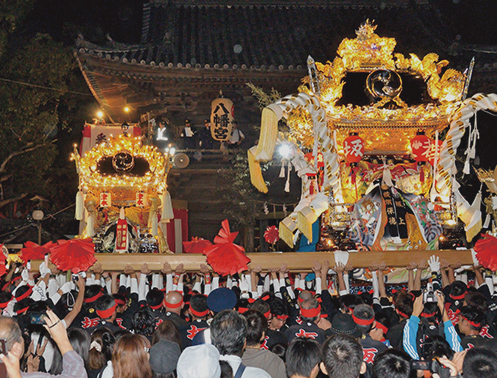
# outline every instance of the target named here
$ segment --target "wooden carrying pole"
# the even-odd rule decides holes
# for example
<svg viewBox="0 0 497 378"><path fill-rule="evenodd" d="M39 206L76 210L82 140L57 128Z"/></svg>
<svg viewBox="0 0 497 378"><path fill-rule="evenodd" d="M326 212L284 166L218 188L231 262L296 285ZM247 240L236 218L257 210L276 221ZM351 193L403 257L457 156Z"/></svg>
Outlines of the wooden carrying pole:
<svg viewBox="0 0 497 378"><path fill-rule="evenodd" d="M433 254L441 259L445 259L452 264L459 262L463 265L473 265L471 250L437 250L433 251L425 250L412 250L410 251L384 251L350 252L348 261L355 268L367 268L373 263L385 262L386 266L391 268L406 267L411 261L418 262L422 260L427 261ZM173 269L182 262L187 271L198 271L200 264L206 263L205 256L200 254L95 254L98 263L100 263L105 271L123 271L126 265L131 265L135 270L139 271L142 264L147 263L151 271L160 271L164 263L168 262ZM331 267L335 265L334 252L290 252L276 253L248 253L247 255L251 260L250 266L260 265L263 270L280 267L285 263L291 272L308 272L315 263L328 261ZM32 261L32 269L37 269L42 260Z"/></svg>

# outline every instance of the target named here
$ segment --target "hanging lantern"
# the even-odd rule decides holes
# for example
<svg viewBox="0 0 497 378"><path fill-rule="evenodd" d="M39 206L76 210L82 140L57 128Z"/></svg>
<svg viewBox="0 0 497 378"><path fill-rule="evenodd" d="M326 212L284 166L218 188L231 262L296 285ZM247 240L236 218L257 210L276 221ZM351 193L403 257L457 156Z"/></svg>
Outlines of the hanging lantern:
<svg viewBox="0 0 497 378"><path fill-rule="evenodd" d="M144 207L148 206L148 196L146 193L142 192L137 192L136 195L136 206L140 207Z"/></svg>
<svg viewBox="0 0 497 378"><path fill-rule="evenodd" d="M233 103L230 99L224 98L221 90L220 92L219 98L214 99L211 104L211 115L210 119L211 125L211 134L213 139L219 141L226 141L230 139L232 131L232 123L234 119L234 107Z"/></svg>
<svg viewBox="0 0 497 378"><path fill-rule="evenodd" d="M359 136L357 132L351 132L348 137L344 140L344 150L345 158L349 164L353 167L357 166L357 163L361 161L364 155L365 147L365 143L363 139Z"/></svg>
<svg viewBox="0 0 497 378"><path fill-rule="evenodd" d="M411 140L411 144L412 154L415 161L418 162L418 165L421 165L428 161L428 156L430 151L431 145L431 139L427 137L423 131L419 131L415 137Z"/></svg>
<svg viewBox="0 0 497 378"><path fill-rule="evenodd" d="M100 206L106 208L111 206L112 204L112 197L111 193L107 192L103 192L101 193L100 194Z"/></svg>

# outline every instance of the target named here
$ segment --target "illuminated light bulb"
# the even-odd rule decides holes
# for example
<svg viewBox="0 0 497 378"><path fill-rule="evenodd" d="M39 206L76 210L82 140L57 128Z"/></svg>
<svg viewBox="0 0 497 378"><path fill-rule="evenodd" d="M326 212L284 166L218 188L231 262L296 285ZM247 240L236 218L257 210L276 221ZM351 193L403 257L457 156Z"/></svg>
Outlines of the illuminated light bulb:
<svg viewBox="0 0 497 378"><path fill-rule="evenodd" d="M98 111L97 113L97 117L101 119L103 118L104 114L102 111Z"/></svg>

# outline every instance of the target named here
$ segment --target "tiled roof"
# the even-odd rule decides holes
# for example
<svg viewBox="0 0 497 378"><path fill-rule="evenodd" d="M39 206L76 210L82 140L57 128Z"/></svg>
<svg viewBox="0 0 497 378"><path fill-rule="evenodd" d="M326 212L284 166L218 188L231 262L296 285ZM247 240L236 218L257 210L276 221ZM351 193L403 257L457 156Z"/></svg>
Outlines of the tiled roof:
<svg viewBox="0 0 497 378"><path fill-rule="evenodd" d="M367 0L376 7L364 6L365 2L344 1L339 3L355 3L359 5L337 8L332 1L312 1L310 5L266 6L261 5L241 6L220 6L208 5L196 6L173 1L157 1L145 4L142 43L137 46L121 45L113 42L107 47L95 46L83 41L79 44L80 52L124 63L174 68L247 69L268 69L285 70L305 67L307 56L311 55L317 61L324 62L334 59L338 45L344 37L355 38L355 31L367 18L374 19L380 36L395 37L397 41L397 51L405 53L414 52L421 56L429 52L436 52L442 55L450 42L434 36L444 36L438 29L442 28L436 14L427 6L407 6L407 1L391 1ZM389 6L381 7L381 3L406 5L393 7Z"/></svg>

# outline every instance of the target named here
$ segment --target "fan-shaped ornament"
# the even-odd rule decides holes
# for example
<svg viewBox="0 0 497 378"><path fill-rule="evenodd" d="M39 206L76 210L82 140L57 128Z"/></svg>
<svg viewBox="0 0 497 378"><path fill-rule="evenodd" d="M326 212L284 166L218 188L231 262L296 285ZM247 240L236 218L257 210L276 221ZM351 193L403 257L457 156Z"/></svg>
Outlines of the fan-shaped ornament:
<svg viewBox="0 0 497 378"><path fill-rule="evenodd" d="M55 245L50 248L51 254L50 259L60 270L65 271L71 270L73 274L85 271L96 262L96 258L94 257L95 251L95 246L93 243L91 237L86 239L59 240Z"/></svg>

